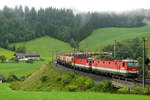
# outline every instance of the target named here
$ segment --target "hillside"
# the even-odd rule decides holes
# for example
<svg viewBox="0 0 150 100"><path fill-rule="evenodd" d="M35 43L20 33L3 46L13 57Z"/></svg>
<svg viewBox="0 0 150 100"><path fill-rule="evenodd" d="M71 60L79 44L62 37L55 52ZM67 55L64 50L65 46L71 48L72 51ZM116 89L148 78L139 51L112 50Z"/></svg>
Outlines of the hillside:
<svg viewBox="0 0 150 100"><path fill-rule="evenodd" d="M41 57L47 59L49 59L50 56L52 56L52 53L54 56L57 52L58 55L58 53L62 53L70 51L71 49L70 45L66 43L56 39L46 36L44 37L35 39L30 41L17 43L13 44L11 44L11 46L15 45L17 48L21 46L25 46L26 48L26 52L29 53L36 53L40 54ZM53 50L53 53L52 52Z"/></svg>
<svg viewBox="0 0 150 100"><path fill-rule="evenodd" d="M97 50L101 48L106 45L111 44L115 43L114 42L114 40L121 41L122 41L135 38L138 37L146 37L148 40L150 37L150 26L143 26L145 27L131 28L103 28L94 30L91 35L86 38L86 39L81 41L79 45L80 45L81 48L84 48L88 46L88 49L91 50Z"/></svg>
<svg viewBox="0 0 150 100"><path fill-rule="evenodd" d="M58 70L57 70L50 65L52 64L50 64L42 67L22 82L15 82L11 84L11 87L14 89L20 90L35 91L85 91L90 89L95 86L93 81L90 79L82 76L80 77L74 74L75 73L67 72L62 72Z"/></svg>
<svg viewBox="0 0 150 100"><path fill-rule="evenodd" d="M12 58L14 54L14 52L1 48L0 49L0 56L3 55L8 59Z"/></svg>

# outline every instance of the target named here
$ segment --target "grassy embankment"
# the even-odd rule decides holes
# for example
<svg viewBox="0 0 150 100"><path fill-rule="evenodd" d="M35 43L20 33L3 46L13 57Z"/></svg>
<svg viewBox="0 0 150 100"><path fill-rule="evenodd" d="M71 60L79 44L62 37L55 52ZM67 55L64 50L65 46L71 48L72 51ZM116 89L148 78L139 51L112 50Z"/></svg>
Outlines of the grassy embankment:
<svg viewBox="0 0 150 100"><path fill-rule="evenodd" d="M52 55L63 53L71 51L72 49L69 44L59 40L46 36L44 37L35 39L30 41L17 43L11 44L11 46L15 45L17 48L21 46L25 46L26 48L26 52L29 53L36 53L40 54L41 58L43 58L49 60L51 59Z"/></svg>
<svg viewBox="0 0 150 100"><path fill-rule="evenodd" d="M109 44L113 44L115 39L116 40L118 41L116 42L126 41L124 40L132 39L138 37L140 38L145 37L146 37L149 41L150 37L150 26L143 26L145 27L131 28L103 28L94 30L91 35L86 38L86 39L81 41L80 43L80 47L82 48L86 48L84 47L88 46L88 48L90 51L94 50L98 50ZM149 42L148 40L148 45L149 43Z"/></svg>

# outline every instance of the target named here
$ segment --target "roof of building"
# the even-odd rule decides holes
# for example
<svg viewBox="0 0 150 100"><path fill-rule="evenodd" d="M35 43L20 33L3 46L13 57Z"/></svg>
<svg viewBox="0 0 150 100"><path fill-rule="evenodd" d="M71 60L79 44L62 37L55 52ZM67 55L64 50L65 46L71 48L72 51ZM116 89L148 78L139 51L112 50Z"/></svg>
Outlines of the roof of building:
<svg viewBox="0 0 150 100"><path fill-rule="evenodd" d="M35 54L23 53L17 53L13 56L20 56L33 57L40 57L40 55L39 54Z"/></svg>

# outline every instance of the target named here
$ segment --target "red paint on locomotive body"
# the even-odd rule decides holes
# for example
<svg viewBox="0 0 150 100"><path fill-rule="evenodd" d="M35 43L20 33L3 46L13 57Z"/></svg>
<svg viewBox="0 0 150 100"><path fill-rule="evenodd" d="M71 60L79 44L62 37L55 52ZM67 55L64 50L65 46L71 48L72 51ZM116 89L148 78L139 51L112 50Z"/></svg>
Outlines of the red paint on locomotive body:
<svg viewBox="0 0 150 100"><path fill-rule="evenodd" d="M139 71L139 67L137 61L135 60L100 60L93 58L75 58L75 60L73 56L72 58L68 58L72 60L71 61L72 65L76 65L74 66L78 68L88 69L88 70L101 72L120 75L130 76L134 75L138 75ZM61 58L60 56L60 60L65 61L63 60L67 59L67 57L71 57L70 56L66 56L66 57L66 59L63 55ZM70 61L71 60L69 60L68 60L65 62ZM75 61L75 64L74 63Z"/></svg>

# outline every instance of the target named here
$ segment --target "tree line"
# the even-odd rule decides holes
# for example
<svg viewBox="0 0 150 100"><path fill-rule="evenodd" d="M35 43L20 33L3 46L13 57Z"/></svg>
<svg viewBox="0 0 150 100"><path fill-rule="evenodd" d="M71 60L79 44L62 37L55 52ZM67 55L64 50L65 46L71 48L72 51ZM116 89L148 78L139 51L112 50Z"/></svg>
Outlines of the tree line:
<svg viewBox="0 0 150 100"><path fill-rule="evenodd" d="M26 41L30 40L47 35L58 39L69 43L70 43L72 47L73 42L79 43L82 40L89 36L93 30L98 28L113 27L137 27L145 25L143 21L145 17L145 15L128 13L123 13L119 14L113 13L104 13L92 12L84 13L74 14L73 10L69 9L59 9L50 7L45 9L41 8L37 10L37 9L33 8L18 6L20 7L16 6L15 8L10 8L6 6L1 10L0 11L0 45L1 47L9 49L8 45L11 43Z"/></svg>

